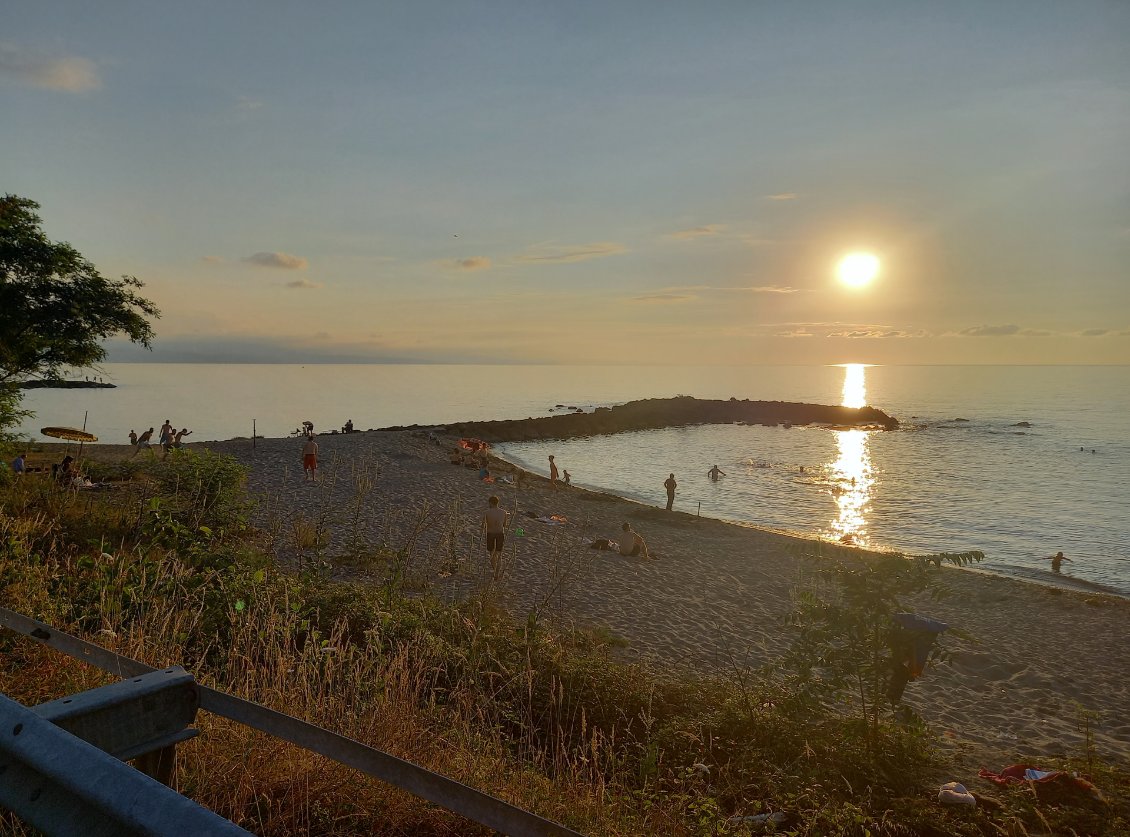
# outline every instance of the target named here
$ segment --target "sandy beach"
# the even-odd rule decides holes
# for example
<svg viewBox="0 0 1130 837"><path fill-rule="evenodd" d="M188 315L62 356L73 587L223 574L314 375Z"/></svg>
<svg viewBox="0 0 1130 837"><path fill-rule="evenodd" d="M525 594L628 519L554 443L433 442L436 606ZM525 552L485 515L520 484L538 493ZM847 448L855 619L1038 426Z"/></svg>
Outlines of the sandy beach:
<svg viewBox="0 0 1130 837"><path fill-rule="evenodd" d="M249 468L249 492L260 501L254 521L267 532L281 564L294 566L300 558L295 532L317 530L328 538L322 554L331 577L363 581L370 577L364 556L380 544L408 555L412 584L440 596L459 597L488 590L523 623L532 612L560 623L604 628L624 642L623 655L706 671L768 662L789 646L790 636L784 622L795 586L804 582L806 561L799 556L812 541L737 525L665 510L574 487L552 490L546 479L531 475L520 489L502 481L484 485L473 470L450 463L451 440L419 429L320 436L320 481L303 481L300 439L237 440L196 444L235 456ZM981 572L952 569L945 577L952 596L920 604L918 611L968 633L973 640L947 639L953 665L932 667L907 689L906 698L968 763L998 769L1019 759L1082 752L1081 710L1100 713L1094 742L1102 756L1130 763L1130 698L1125 675L1130 658L1126 645L1130 601L1106 594L1008 579ZM502 581L493 582L481 532L482 514L492 493L511 514ZM641 533L658 559L647 561L589 548L596 538L616 539L625 520ZM116 458L124 447L99 445L93 456ZM555 526L535 519L554 514L569 522ZM513 467L494 461L494 474L511 474ZM658 474L656 502L661 500L663 474Z"/></svg>

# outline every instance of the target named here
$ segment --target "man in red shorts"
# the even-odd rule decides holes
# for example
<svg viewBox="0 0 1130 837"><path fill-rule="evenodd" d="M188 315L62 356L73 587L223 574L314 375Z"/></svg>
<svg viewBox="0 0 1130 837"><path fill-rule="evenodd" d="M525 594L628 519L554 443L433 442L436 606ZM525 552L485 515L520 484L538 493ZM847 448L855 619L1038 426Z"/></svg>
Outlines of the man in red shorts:
<svg viewBox="0 0 1130 837"><path fill-rule="evenodd" d="M314 440L313 436L309 436L303 448L303 464L306 480L311 481L316 481L317 471L317 465L318 445Z"/></svg>

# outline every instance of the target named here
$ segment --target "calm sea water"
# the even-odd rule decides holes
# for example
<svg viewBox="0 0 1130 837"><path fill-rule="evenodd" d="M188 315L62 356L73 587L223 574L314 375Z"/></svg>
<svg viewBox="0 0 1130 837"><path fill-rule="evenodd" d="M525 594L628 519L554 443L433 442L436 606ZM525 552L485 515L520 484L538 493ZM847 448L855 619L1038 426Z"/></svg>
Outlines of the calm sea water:
<svg viewBox="0 0 1130 837"><path fill-rule="evenodd" d="M1130 367L607 367L120 364L106 366L102 377L119 385L113 390L29 390L24 404L38 413L23 429L38 438L37 427L53 424L86 425L104 441L124 442L131 427L139 432L166 419L193 429L192 441L250 436L253 418L260 435L283 436L307 419L324 431L352 419L357 428L546 415L558 404L590 408L640 398L687 394L703 398L739 398L875 405L899 417L905 429L889 433L752 427L732 425L673 429L554 442L505 445L502 454L543 474L549 452L576 482L658 505L666 501L662 481L673 471L679 483L677 509L788 531L916 552L983 550L995 571L1030 576L1047 570L1045 557L1061 549L1073 561L1063 567L1074 576L1130 592ZM728 476L711 483L705 472L716 463Z"/></svg>

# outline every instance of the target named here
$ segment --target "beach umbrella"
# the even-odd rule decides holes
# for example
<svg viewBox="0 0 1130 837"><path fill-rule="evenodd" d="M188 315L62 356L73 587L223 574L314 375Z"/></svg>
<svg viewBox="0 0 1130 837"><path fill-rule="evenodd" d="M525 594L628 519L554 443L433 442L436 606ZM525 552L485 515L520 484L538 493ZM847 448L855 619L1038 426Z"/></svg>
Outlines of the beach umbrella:
<svg viewBox="0 0 1130 837"><path fill-rule="evenodd" d="M64 427L50 426L41 428L40 433L45 436L71 441L86 442L94 442L98 441L98 437L83 430L69 427Z"/></svg>
<svg viewBox="0 0 1130 837"><path fill-rule="evenodd" d="M94 442L98 441L98 437L83 430L69 427L55 426L48 426L50 427L41 428L40 433L45 436L63 439L69 441L78 441L80 444L78 455L81 460L83 445L88 442Z"/></svg>

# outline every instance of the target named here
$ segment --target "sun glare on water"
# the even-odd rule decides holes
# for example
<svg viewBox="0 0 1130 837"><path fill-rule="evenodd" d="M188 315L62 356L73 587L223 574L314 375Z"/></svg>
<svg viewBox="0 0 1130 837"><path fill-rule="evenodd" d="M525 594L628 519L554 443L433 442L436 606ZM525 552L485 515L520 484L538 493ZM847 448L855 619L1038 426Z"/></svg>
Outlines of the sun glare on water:
<svg viewBox="0 0 1130 837"><path fill-rule="evenodd" d="M840 261L837 268L837 276L840 282L852 288L861 288L867 286L878 276L880 269L880 261L874 254L863 252L854 252L843 257Z"/></svg>

